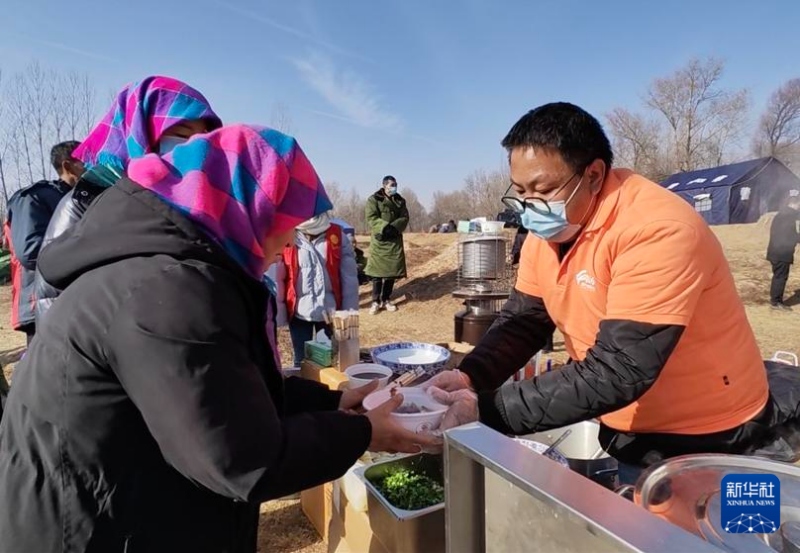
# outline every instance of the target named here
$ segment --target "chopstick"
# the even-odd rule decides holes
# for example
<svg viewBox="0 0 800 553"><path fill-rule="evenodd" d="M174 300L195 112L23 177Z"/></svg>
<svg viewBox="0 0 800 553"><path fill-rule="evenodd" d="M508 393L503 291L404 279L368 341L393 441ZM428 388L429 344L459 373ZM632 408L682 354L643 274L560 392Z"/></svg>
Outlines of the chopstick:
<svg viewBox="0 0 800 553"><path fill-rule="evenodd" d="M322 312L326 323L332 326L337 341L344 341L358 338L359 318L358 312L353 310L342 311L327 310Z"/></svg>
<svg viewBox="0 0 800 553"><path fill-rule="evenodd" d="M395 380L391 384L395 387L407 387L413 382L414 382L426 374L424 369L418 368L404 374L400 376Z"/></svg>

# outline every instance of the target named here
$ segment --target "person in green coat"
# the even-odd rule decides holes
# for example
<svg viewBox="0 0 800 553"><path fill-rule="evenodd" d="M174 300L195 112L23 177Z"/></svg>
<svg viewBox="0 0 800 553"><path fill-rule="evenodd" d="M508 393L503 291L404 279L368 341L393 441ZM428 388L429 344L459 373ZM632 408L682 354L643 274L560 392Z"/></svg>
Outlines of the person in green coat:
<svg viewBox="0 0 800 553"><path fill-rule="evenodd" d="M406 262L402 234L409 222L409 213L404 199L397 193L397 181L392 175L383 178L381 189L368 198L366 206L366 220L371 236L369 253L365 273L373 280L372 303L369 314L376 314L383 308L391 313L398 309L390 300L396 279L406 277Z"/></svg>

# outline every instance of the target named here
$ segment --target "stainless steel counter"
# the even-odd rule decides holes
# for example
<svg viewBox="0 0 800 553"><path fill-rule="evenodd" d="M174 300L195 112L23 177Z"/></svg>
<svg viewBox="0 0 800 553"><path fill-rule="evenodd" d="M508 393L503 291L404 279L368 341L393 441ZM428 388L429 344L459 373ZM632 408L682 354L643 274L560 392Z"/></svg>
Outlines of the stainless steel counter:
<svg viewBox="0 0 800 553"><path fill-rule="evenodd" d="M448 553L519 553L543 552L576 553L617 551L651 553L719 553L723 550L646 511L625 499L479 423L475 423L448 431L445 436L446 540Z"/></svg>

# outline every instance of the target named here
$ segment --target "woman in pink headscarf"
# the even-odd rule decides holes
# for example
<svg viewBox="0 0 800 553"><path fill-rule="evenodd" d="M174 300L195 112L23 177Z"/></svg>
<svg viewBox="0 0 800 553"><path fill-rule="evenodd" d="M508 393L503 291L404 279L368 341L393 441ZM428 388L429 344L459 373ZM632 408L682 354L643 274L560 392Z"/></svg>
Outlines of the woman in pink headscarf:
<svg viewBox="0 0 800 553"><path fill-rule="evenodd" d="M65 289L21 363L0 431L0 535L19 551L146 552L255 552L260 502L285 495L340 477L367 449L414 452L436 440L399 428L389 415L402 401L401 396L364 415L349 414L366 394L365 388L337 393L311 381L282 377L264 321L267 292L261 281L262 272L291 237L297 224L332 208L315 171L293 138L263 127L235 126L196 136L164 157L152 153L129 163L127 177L103 194L72 232L54 241L38 260L45 278Z"/></svg>
<svg viewBox="0 0 800 553"><path fill-rule="evenodd" d="M43 242L44 246L65 232L77 223L97 196L124 176L131 160L155 152L165 154L195 134L207 132L221 127L222 123L202 94L184 82L166 76L151 76L123 88L117 95L108 112L71 155L83 163L88 170L70 192L61 200L50 221ZM35 316L38 327L60 291L45 281L37 270L34 284L36 301Z"/></svg>

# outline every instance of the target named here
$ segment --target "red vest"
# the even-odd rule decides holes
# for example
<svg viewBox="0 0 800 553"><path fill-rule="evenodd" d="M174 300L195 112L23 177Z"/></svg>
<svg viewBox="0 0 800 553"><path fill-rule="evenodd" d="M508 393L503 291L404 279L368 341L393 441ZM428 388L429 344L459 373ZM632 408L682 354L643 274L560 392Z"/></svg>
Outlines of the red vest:
<svg viewBox="0 0 800 553"><path fill-rule="evenodd" d="M325 234L325 239L327 248L326 255L326 270L330 279L337 309L341 308L342 301L341 280L340 275L341 255L342 229L339 225L331 224ZM283 251L283 259L286 266L286 280L285 299L287 310L287 319L291 319L294 315L297 304L297 290L296 285L299 272L297 247L293 245L285 247Z"/></svg>
<svg viewBox="0 0 800 553"><path fill-rule="evenodd" d="M11 255L10 268L10 273L12 284L12 288L11 293L12 297L11 326L16 330L20 328L19 311L20 296L22 292L22 276L21 265L14 250L11 235L10 221L7 220L3 226L3 232L7 243L8 249Z"/></svg>

